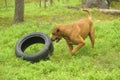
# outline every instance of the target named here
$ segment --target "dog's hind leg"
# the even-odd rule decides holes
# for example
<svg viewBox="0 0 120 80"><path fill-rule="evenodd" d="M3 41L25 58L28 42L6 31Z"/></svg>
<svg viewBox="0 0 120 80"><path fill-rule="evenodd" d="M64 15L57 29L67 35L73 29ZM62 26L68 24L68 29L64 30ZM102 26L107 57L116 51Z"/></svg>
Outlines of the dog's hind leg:
<svg viewBox="0 0 120 80"><path fill-rule="evenodd" d="M77 51L83 46L85 45L85 41L84 40L80 35L78 41L77 39L78 44L74 49L73 47L72 54L70 55L72 55Z"/></svg>
<svg viewBox="0 0 120 80"><path fill-rule="evenodd" d="M95 36L95 31L93 26L92 25L89 35L91 41L92 47L93 48L94 48Z"/></svg>

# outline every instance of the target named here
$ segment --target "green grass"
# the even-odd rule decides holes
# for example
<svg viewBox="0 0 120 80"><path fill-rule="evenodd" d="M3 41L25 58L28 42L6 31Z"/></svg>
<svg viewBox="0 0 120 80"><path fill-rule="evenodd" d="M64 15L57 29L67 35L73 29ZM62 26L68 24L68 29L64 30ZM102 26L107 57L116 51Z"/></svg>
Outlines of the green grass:
<svg viewBox="0 0 120 80"><path fill-rule="evenodd" d="M25 3L25 21L22 23L17 24L13 24L13 20L14 10L13 4L11 1L11 7L7 10L2 7L2 9L0 6L0 80L120 80L120 27L120 19L119 15L115 15L105 14L101 13L94 9L91 11L92 13L94 24L96 34L95 35L95 49L91 49L91 44L89 38L86 39L86 43L84 47L82 47L72 58L70 55L65 40L63 39L58 43L54 42L54 49L53 56L50 57L50 60L45 61L41 61L37 63L32 64L29 62L16 57L14 48L16 44L17 41L24 35L26 35L32 32L42 32L47 34L51 37L51 33L54 26L65 23L72 23L78 20L83 17L88 16L85 12L67 9L63 6L68 5L67 2L56 2L54 6L50 6L46 9L38 7L39 4L35 2L30 3L33 0L29 1ZM29 49L25 52L31 54L35 52L36 52L43 47L43 45L35 44L28 48ZM72 0L70 0L69 5L76 6L78 6L78 2L79 0L72 2Z"/></svg>

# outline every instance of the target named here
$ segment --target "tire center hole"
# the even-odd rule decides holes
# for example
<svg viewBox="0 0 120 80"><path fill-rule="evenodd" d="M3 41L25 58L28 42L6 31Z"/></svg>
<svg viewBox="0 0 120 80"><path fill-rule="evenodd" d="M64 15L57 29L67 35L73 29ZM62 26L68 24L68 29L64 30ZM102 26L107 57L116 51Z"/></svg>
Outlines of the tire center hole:
<svg viewBox="0 0 120 80"><path fill-rule="evenodd" d="M34 44L33 44L26 48L24 52L26 54L35 54L43 49L45 45L40 43L36 43Z"/></svg>

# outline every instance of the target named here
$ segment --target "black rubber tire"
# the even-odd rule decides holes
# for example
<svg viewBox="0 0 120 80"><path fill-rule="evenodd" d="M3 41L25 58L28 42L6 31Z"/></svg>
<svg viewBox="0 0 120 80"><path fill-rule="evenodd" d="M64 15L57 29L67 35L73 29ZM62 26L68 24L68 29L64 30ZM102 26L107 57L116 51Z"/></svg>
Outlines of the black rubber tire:
<svg viewBox="0 0 120 80"><path fill-rule="evenodd" d="M46 59L50 56L48 55L52 55L53 49L53 45L51 39L49 38L50 37L45 34L40 32L33 32L35 33L31 33L22 37L17 43L15 47L15 52L17 57L20 57L24 59L25 60L33 62L37 62L42 59ZM26 48L33 44L35 44L36 43L40 43L45 44L44 48L38 52L34 54L25 54L24 52Z"/></svg>

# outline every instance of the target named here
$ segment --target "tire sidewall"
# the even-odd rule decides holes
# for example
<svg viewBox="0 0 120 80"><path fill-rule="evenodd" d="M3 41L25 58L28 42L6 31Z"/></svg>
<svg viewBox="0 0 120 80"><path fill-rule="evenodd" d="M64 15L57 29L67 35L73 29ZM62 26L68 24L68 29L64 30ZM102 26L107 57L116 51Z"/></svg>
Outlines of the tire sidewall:
<svg viewBox="0 0 120 80"><path fill-rule="evenodd" d="M48 37L49 36L45 34L40 32L33 32L35 33L31 33L29 34L24 36L20 39L19 40L16 45L15 48L15 52L17 57L20 57L26 60L31 61L39 61L40 59L44 59L50 54L53 52L53 47L51 39ZM40 51L34 54L25 54L24 51L22 51L21 47L24 42L25 41L30 38L35 36L40 37L44 39L45 40L45 44L44 48Z"/></svg>

